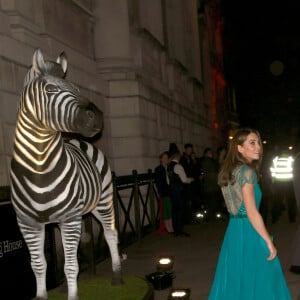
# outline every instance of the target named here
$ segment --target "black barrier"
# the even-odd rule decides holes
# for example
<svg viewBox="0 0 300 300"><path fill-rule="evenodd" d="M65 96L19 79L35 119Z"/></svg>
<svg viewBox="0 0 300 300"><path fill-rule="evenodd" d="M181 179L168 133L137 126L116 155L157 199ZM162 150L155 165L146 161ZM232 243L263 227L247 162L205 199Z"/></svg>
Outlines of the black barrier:
<svg viewBox="0 0 300 300"><path fill-rule="evenodd" d="M35 279L30 264L30 258L29 253L18 226L15 213L10 201L9 189L6 187L1 188L0 197L0 289L1 293L0 298L7 297L7 299L22 300L32 299L35 294Z"/></svg>
<svg viewBox="0 0 300 300"><path fill-rule="evenodd" d="M16 215L10 200L10 191L9 187L0 187L0 293L7 295L7 299L22 300L32 299L35 295L36 289L36 282L30 263L30 255L26 244L21 233L16 219ZM57 287L61 283L64 278L62 272L58 272L58 267L56 253L56 249L54 233L55 224L48 224L45 229L45 255L47 262L47 288L50 289ZM0 299L2 298L0 294Z"/></svg>

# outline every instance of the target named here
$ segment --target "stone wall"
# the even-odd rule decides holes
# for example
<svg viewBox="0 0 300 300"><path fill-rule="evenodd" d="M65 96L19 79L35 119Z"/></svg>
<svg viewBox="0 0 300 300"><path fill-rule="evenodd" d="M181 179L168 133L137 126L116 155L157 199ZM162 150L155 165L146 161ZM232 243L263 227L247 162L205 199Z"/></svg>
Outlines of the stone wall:
<svg viewBox="0 0 300 300"><path fill-rule="evenodd" d="M83 94L93 101L104 111L105 121L103 137L97 143L108 157L114 171L119 175L128 174L134 169L143 172L158 165L158 154L167 149L170 142L176 142L182 150L185 142L193 142L199 155L205 146L212 146L210 135L212 126L209 111L209 102L204 97L199 51L197 13L197 1L171 0L162 1L158 0L50 0L1 0L0 6L0 186L9 184L8 174L17 109L25 73L30 65L34 49L40 47L47 59L54 60L63 50L67 54L69 65L67 79L79 86Z"/></svg>
<svg viewBox="0 0 300 300"><path fill-rule="evenodd" d="M202 80L203 75L201 71L197 11L197 1L168 0L162 1L133 0L126 3L120 0L113 3L122 3L118 11L110 4L105 6L105 1L100 2L104 5L98 7L100 15L109 20L104 23L109 23L113 27L114 20L110 19L108 15L116 15L123 23L122 32L130 36L126 42L116 40L115 36L120 35L120 28L113 29L109 33L105 31L103 26L96 26L96 35L100 38L96 53L96 58L99 72L106 78L109 84L108 107L111 146L109 154L113 157L112 162L113 169L119 174L123 174L134 168L141 172L158 165L158 154L168 149L169 142L176 142L182 151L185 143L190 142L194 144L198 155L202 154L203 149L208 146L213 146L211 134L212 125L210 112L209 101L205 101ZM111 52L107 46L112 44L116 47ZM106 43L100 42L104 35ZM122 45L126 48L131 50L125 52ZM107 11L113 10L111 14Z"/></svg>

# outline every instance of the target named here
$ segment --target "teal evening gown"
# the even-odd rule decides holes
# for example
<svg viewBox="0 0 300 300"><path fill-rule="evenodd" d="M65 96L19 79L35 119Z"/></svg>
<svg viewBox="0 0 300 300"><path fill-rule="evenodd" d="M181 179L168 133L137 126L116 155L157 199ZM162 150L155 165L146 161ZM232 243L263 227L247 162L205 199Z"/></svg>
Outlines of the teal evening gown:
<svg viewBox="0 0 300 300"><path fill-rule="evenodd" d="M227 208L230 214L230 219L225 234L218 260L213 283L209 295L208 300L290 300L292 299L285 280L280 262L277 256L273 261L268 261L269 251L265 241L261 237L254 228L247 217L245 207L241 197L241 188L246 183L250 183L254 185L255 200L257 208L259 208L262 196L261 190L257 180L256 173L245 164L235 169L234 174L236 181L235 185L230 185L222 189Z"/></svg>

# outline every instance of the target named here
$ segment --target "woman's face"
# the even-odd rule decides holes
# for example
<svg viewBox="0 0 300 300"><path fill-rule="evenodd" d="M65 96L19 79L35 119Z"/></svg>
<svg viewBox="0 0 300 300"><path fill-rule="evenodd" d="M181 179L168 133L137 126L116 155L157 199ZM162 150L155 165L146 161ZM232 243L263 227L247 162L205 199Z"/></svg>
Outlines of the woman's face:
<svg viewBox="0 0 300 300"><path fill-rule="evenodd" d="M167 154L164 154L161 158L161 164L163 165L167 165L169 162L169 158Z"/></svg>
<svg viewBox="0 0 300 300"><path fill-rule="evenodd" d="M257 134L253 133L250 133L242 145L238 145L238 150L243 156L246 160L250 162L254 160L258 160L260 158L261 152L261 143L259 138Z"/></svg>

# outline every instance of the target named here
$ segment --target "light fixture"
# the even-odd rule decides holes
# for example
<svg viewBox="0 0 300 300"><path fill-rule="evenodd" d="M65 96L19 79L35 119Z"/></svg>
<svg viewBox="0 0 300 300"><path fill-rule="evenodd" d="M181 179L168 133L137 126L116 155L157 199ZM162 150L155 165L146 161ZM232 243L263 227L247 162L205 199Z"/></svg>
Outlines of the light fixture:
<svg viewBox="0 0 300 300"><path fill-rule="evenodd" d="M173 288L172 290L171 288L168 298L168 300L189 300L190 298L190 289L180 288Z"/></svg>
<svg viewBox="0 0 300 300"><path fill-rule="evenodd" d="M208 212L207 210L203 208L203 209L200 210L195 213L194 217L194 221L197 222L201 222L206 220L208 216Z"/></svg>
<svg viewBox="0 0 300 300"><path fill-rule="evenodd" d="M151 273L147 275L146 274L146 279L150 282L155 290L161 290L166 289L171 287L173 283L174 274L172 271L168 271L162 272L158 271L156 272Z"/></svg>
<svg viewBox="0 0 300 300"><path fill-rule="evenodd" d="M158 272L162 272L171 271L173 269L174 261L174 257L170 256L162 256L158 259L157 264L157 270Z"/></svg>
<svg viewBox="0 0 300 300"><path fill-rule="evenodd" d="M155 290L162 290L167 288L172 287L174 275L173 269L174 261L174 257L166 255L162 256L160 256L157 260L156 265L157 271L150 274L146 275L146 279L152 284Z"/></svg>
<svg viewBox="0 0 300 300"><path fill-rule="evenodd" d="M222 214L219 212L217 212L216 215L216 219L221 219L222 218Z"/></svg>
<svg viewBox="0 0 300 300"><path fill-rule="evenodd" d="M215 213L215 216L216 220L223 221L225 221L227 219L225 214L219 211Z"/></svg>
<svg viewBox="0 0 300 300"><path fill-rule="evenodd" d="M196 218L199 219L203 219L205 216L206 215L202 212L197 212L196 214Z"/></svg>

